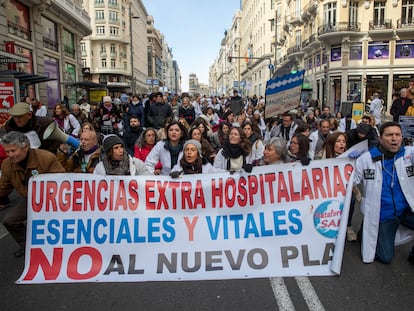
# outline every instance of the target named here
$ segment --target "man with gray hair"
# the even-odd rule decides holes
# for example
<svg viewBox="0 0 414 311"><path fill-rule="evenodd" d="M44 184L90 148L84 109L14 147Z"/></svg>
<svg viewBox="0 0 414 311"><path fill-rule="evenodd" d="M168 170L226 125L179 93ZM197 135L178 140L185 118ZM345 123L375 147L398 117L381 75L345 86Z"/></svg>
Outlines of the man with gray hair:
<svg viewBox="0 0 414 311"><path fill-rule="evenodd" d="M14 189L17 195L12 199L10 212L3 218L2 222L11 235L19 245L20 249L14 253L15 257L20 257L24 255L26 236L27 202L28 188L28 182L30 177L35 175L47 173L65 173L65 170L59 162L54 154L48 151L40 149L31 149L29 140L25 134L15 131L11 131L3 136L0 142L4 148L8 157L3 162L1 168L2 173L0 179L0 208L4 207L7 197Z"/></svg>

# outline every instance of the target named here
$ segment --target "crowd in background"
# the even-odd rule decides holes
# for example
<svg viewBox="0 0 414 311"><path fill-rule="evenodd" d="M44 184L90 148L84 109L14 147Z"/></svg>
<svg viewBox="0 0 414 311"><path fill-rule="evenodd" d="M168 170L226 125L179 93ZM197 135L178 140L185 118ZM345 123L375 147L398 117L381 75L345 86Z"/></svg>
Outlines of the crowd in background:
<svg viewBox="0 0 414 311"><path fill-rule="evenodd" d="M294 109L272 118L265 118L265 98L255 96L244 99L235 90L232 97L203 96L183 94L179 96L157 92L142 95L132 95L127 103L105 95L100 104L89 103L85 95L69 108L66 102L58 103L48 117L45 107L35 100L26 99L10 109L11 117L3 127L7 133L25 133L30 142L30 147L48 150L56 155L60 168L55 167L55 171L109 175L169 175L175 179L183 174L195 174L243 170L250 173L255 166L299 161L303 165L308 165L310 161L338 157L351 147L366 139L370 149L380 144L378 139L382 105L377 93L373 93L369 112L356 124L351 115L331 111L329 107L322 107L317 100L310 100ZM394 119L411 112L412 101L407 96L407 90L403 89L399 98L395 100L391 108ZM64 143L49 135L48 129L52 123L66 135L79 140L79 147ZM361 197L356 189L352 197L347 237L352 242L358 238L351 225L354 205ZM5 206L11 187L3 187L0 179L0 208ZM26 149L25 141L16 136L7 139Z"/></svg>

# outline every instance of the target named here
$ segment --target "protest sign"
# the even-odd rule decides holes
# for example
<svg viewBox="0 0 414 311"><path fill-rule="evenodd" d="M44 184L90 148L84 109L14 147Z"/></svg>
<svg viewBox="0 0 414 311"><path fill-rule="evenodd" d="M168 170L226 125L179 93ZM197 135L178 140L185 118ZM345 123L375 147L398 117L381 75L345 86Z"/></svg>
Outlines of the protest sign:
<svg viewBox="0 0 414 311"><path fill-rule="evenodd" d="M273 117L296 108L300 105L300 98L303 80L304 78L304 70L293 73L288 73L280 77L278 76L275 78L267 81L266 90L266 101L265 114L266 118Z"/></svg>
<svg viewBox="0 0 414 311"><path fill-rule="evenodd" d="M351 189L348 185L352 177L353 166L349 159L330 159L322 161L312 161L309 167L296 163L255 167L250 175L245 172L187 175L175 180L166 176L107 176L100 178L90 174L48 174L32 177L29 182L27 237L25 268L17 283L114 282L196 280L311 275L335 275L340 272Z"/></svg>

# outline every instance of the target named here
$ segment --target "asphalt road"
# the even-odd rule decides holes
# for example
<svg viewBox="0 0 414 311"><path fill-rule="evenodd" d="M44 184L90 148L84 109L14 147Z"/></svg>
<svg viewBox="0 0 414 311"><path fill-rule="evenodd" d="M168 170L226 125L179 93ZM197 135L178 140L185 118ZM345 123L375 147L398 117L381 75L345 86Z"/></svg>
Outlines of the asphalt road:
<svg viewBox="0 0 414 311"><path fill-rule="evenodd" d="M15 259L12 254L18 247L1 225L0 230L0 310L40 310L45 311L60 310L234 310L369 310L381 311L386 310L413 310L414 298L414 265L407 262L407 256L412 244L408 244L397 248L396 256L392 264L384 265L379 263L363 264L360 259L359 242L346 243L341 276L334 277L313 277L235 280L184 282L107 283L58 284L38 285L18 285L14 283L23 271L24 258ZM360 221L360 215L358 211L354 217L355 228ZM7 213L7 210L0 210L0 219Z"/></svg>

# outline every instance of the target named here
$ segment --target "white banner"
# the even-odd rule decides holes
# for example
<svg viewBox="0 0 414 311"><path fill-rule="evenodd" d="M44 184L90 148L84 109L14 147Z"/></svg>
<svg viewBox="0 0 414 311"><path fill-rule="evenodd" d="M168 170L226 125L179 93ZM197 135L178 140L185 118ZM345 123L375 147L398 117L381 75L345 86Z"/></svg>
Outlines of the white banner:
<svg viewBox="0 0 414 311"><path fill-rule="evenodd" d="M340 274L351 189L348 185L354 167L349 159L312 161L308 167L297 163L256 167L250 175L243 172L196 175L187 175L176 180L166 176L107 176L103 178L88 174L51 174L35 176L29 182L29 191L25 269L17 283L118 282L196 280L311 275L333 275Z"/></svg>

